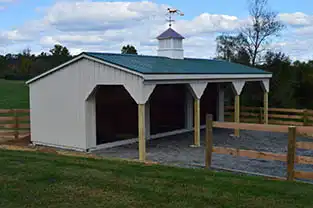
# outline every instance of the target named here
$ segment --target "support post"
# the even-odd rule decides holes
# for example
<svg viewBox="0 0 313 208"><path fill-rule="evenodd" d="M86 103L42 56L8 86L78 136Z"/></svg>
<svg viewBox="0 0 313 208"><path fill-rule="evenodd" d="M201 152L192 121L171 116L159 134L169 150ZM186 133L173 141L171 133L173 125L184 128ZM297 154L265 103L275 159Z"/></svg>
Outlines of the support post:
<svg viewBox="0 0 313 208"><path fill-rule="evenodd" d="M234 112L235 116L235 123L240 123L240 95L236 94L238 95L235 95L235 114ZM241 136L240 135L240 131L239 129L235 129L234 131L234 135L237 137Z"/></svg>
<svg viewBox="0 0 313 208"><path fill-rule="evenodd" d="M209 114L207 114L206 117L206 132L205 136L206 140L206 148L205 163L205 167L210 169L212 161L213 143L213 116Z"/></svg>
<svg viewBox="0 0 313 208"><path fill-rule="evenodd" d="M266 90L264 93L264 124L268 124L268 93Z"/></svg>
<svg viewBox="0 0 313 208"><path fill-rule="evenodd" d="M290 181L294 180L294 168L296 153L296 127L294 126L290 126L288 129L288 145L287 162L287 180Z"/></svg>
<svg viewBox="0 0 313 208"><path fill-rule="evenodd" d="M150 106L149 99L145 105L145 135L146 139L149 139L150 137L150 133L151 135L150 130Z"/></svg>
<svg viewBox="0 0 313 208"><path fill-rule="evenodd" d="M200 99L196 98L195 97L194 104L194 145L198 147L200 146Z"/></svg>
<svg viewBox="0 0 313 208"><path fill-rule="evenodd" d="M139 160L142 162L144 162L146 158L146 148L145 131L145 104L138 104L138 132L139 150Z"/></svg>

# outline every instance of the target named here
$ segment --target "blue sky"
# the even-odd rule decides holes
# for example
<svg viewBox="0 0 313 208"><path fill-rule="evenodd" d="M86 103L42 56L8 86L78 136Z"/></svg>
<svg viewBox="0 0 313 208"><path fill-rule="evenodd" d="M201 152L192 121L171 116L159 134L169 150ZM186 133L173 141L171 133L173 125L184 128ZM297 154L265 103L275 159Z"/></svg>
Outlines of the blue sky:
<svg viewBox="0 0 313 208"><path fill-rule="evenodd" d="M118 1L114 0L109 2L119 2L119 6L115 6L107 1L93 0L37 0L0 0L0 19L5 21L0 21L0 53L13 52L20 52L23 48L28 47L35 53L51 48L56 42L66 45L73 54L85 50L118 52L123 43L132 43L144 53L154 54L156 43L153 37L164 29L165 7L169 5L184 11L185 17L177 17L176 30L189 38L186 42L186 56L209 57L214 56L215 45L214 38L221 32L230 32L238 30L238 24L248 18L247 0L151 0L144 4L139 0ZM275 41L274 48L285 52L293 58L306 59L313 58L313 49L309 47L313 44L313 0L269 0L270 8L282 15L282 19L288 27L281 38ZM131 6L128 6L128 2L132 2Z"/></svg>
<svg viewBox="0 0 313 208"><path fill-rule="evenodd" d="M195 16L205 12L213 13L218 14L223 14L234 15L239 17L243 17L248 15L247 8L247 0L176 0L153 0L150 2L154 2L160 4L168 4L180 9L185 13L187 19ZM28 20L39 18L44 15L36 10L37 8L46 7L53 5L56 1L52 0L16 0L15 2L6 4L6 9L0 12L0 18L8 21L0 22L0 29L8 29L13 28L19 25ZM269 0L269 4L273 10L278 12L285 13L301 12L313 15L313 0ZM136 2L136 0L127 0L126 2ZM113 0L110 2L117 2L123 0ZM104 1L98 0L98 2L106 2Z"/></svg>

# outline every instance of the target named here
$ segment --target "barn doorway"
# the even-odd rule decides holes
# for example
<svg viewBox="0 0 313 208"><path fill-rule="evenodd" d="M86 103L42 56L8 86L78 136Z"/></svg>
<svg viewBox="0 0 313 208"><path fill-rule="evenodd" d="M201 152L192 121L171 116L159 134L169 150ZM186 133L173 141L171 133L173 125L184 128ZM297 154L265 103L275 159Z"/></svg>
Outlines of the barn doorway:
<svg viewBox="0 0 313 208"><path fill-rule="evenodd" d="M98 145L132 138L136 138L138 134L138 108L136 103L126 89L121 85L102 85L97 87L95 95L95 99L96 107L95 105L96 115L96 137L97 139L96 144Z"/></svg>
<svg viewBox="0 0 313 208"><path fill-rule="evenodd" d="M213 120L215 120L217 119L217 115L218 93L218 84L214 83L208 83L208 84L201 98L200 103L200 121L201 125L205 125L206 119L206 114L209 114L213 115Z"/></svg>
<svg viewBox="0 0 313 208"><path fill-rule="evenodd" d="M182 84L165 84L163 85L157 85L150 97L150 111L151 135L155 134L167 132L185 128L185 108L186 92L188 92L186 85Z"/></svg>

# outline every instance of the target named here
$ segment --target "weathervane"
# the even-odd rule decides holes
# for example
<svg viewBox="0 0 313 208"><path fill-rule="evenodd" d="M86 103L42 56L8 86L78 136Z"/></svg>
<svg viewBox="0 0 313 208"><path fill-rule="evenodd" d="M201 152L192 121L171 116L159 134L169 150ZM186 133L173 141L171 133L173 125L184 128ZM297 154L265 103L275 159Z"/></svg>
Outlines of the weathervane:
<svg viewBox="0 0 313 208"><path fill-rule="evenodd" d="M169 22L169 27L173 26L172 25L172 22L174 22L173 18L172 20L172 15L177 14L181 16L184 16L184 12L183 14L180 10L172 8L168 8L167 11L168 9L168 13L169 19L166 20Z"/></svg>

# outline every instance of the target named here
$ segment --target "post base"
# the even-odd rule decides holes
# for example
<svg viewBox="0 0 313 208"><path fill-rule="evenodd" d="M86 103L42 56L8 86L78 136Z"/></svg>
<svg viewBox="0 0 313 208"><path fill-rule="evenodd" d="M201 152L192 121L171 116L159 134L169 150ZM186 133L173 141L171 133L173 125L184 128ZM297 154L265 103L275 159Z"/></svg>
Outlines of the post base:
<svg viewBox="0 0 313 208"><path fill-rule="evenodd" d="M199 148L200 146L201 145L196 145L192 144L194 145L190 145L190 147L195 148Z"/></svg>
<svg viewBox="0 0 313 208"><path fill-rule="evenodd" d="M240 136L236 136L235 134L230 134L229 136L233 138L240 138Z"/></svg>

